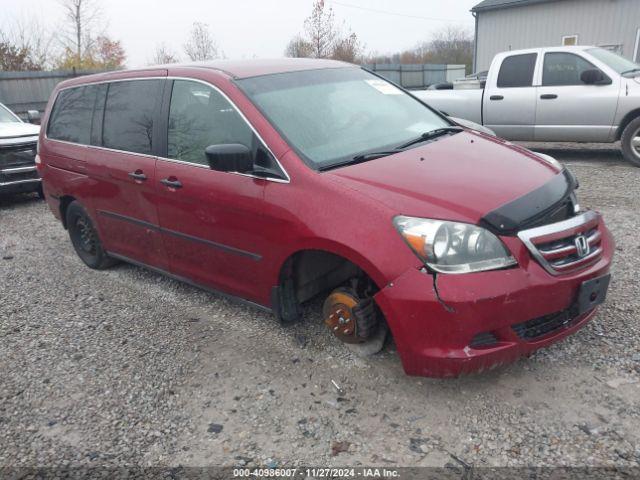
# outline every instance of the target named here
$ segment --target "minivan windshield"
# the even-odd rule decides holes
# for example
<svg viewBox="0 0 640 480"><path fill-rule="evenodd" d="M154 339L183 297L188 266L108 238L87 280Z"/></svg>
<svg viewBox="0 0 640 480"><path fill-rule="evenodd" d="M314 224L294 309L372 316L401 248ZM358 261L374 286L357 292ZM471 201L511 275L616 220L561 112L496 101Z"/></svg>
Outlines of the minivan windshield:
<svg viewBox="0 0 640 480"><path fill-rule="evenodd" d="M356 68L337 68L294 72L253 77L236 81L240 87L290 144L312 168L322 170L345 163L354 157L367 158L367 153L391 151L425 133L451 125L446 120L394 85L362 69ZM383 155L370 155L372 159Z"/></svg>
<svg viewBox="0 0 640 480"><path fill-rule="evenodd" d="M21 121L11 112L7 109L4 105L0 104L0 123L17 123Z"/></svg>
<svg viewBox="0 0 640 480"><path fill-rule="evenodd" d="M636 71L640 69L640 65L637 64L611 51L600 48L593 48L586 51L597 59L601 61L614 70L619 74Z"/></svg>

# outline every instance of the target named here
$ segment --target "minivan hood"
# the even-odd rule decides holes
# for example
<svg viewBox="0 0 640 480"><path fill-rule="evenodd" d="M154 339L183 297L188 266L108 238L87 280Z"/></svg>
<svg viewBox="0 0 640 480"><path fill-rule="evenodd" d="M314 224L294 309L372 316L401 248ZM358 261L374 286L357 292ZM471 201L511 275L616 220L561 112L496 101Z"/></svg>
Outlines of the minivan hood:
<svg viewBox="0 0 640 480"><path fill-rule="evenodd" d="M561 173L560 169L525 149L500 139L466 131L461 133L440 138L423 146L368 162L340 168L327 172L333 179L378 201L393 210L394 214L477 223L487 214L539 188Z"/></svg>
<svg viewBox="0 0 640 480"><path fill-rule="evenodd" d="M10 138L26 136L37 136L40 130L40 126L27 123L17 122L0 122L0 140Z"/></svg>

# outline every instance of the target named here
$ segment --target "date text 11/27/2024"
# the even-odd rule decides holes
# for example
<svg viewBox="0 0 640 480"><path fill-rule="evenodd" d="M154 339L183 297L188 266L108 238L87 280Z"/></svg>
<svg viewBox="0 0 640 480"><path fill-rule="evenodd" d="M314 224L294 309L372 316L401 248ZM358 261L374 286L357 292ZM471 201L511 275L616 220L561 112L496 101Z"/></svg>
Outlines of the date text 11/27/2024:
<svg viewBox="0 0 640 480"><path fill-rule="evenodd" d="M329 478L333 479L350 478L399 478L400 475L398 469L359 467L361 468L290 468L272 469L266 468L246 469L238 468L233 470L233 478L240 478L245 477L250 478L295 478L299 477L308 478Z"/></svg>

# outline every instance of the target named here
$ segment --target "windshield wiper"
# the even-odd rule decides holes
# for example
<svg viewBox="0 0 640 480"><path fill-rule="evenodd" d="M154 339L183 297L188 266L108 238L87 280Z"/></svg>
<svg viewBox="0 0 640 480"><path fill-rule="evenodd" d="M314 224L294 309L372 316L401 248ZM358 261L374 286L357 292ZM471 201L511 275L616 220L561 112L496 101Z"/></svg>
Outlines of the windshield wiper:
<svg viewBox="0 0 640 480"><path fill-rule="evenodd" d="M355 156L349 160L320 167L319 170L322 171L328 170L354 164L363 163L372 160L392 155L402 151L398 149L393 149L395 150L362 153Z"/></svg>
<svg viewBox="0 0 640 480"><path fill-rule="evenodd" d="M640 71L640 67L636 68L635 68L622 72L621 75L623 75Z"/></svg>
<svg viewBox="0 0 640 480"><path fill-rule="evenodd" d="M418 137L408 142L397 147L398 150L402 150L412 146L419 143L450 133L457 133L463 131L464 129L460 127L456 126L450 126L432 130L422 134Z"/></svg>
<svg viewBox="0 0 640 480"><path fill-rule="evenodd" d="M395 150L386 151L370 152L357 155L353 157L352 162L363 162L392 155L400 152L400 149L393 149Z"/></svg>

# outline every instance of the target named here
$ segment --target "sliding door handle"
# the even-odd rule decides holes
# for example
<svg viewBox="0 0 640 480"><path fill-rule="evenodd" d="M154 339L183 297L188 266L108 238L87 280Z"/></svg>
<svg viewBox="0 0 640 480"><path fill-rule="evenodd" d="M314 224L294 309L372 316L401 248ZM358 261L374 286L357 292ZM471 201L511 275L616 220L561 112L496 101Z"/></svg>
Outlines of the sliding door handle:
<svg viewBox="0 0 640 480"><path fill-rule="evenodd" d="M166 178L161 180L160 179L160 183L170 188L172 188L177 189L182 188L182 184L179 180L175 179L172 179Z"/></svg>
<svg viewBox="0 0 640 480"><path fill-rule="evenodd" d="M144 174L142 170L135 170L137 171L128 173L128 176L133 179L137 181L146 181L148 177Z"/></svg>
<svg viewBox="0 0 640 480"><path fill-rule="evenodd" d="M539 97L543 100L548 100L557 99L559 95L555 94L544 94Z"/></svg>
<svg viewBox="0 0 640 480"><path fill-rule="evenodd" d="M492 95L491 97L490 95L490 100L495 101L503 100L504 98L504 96L500 95Z"/></svg>

